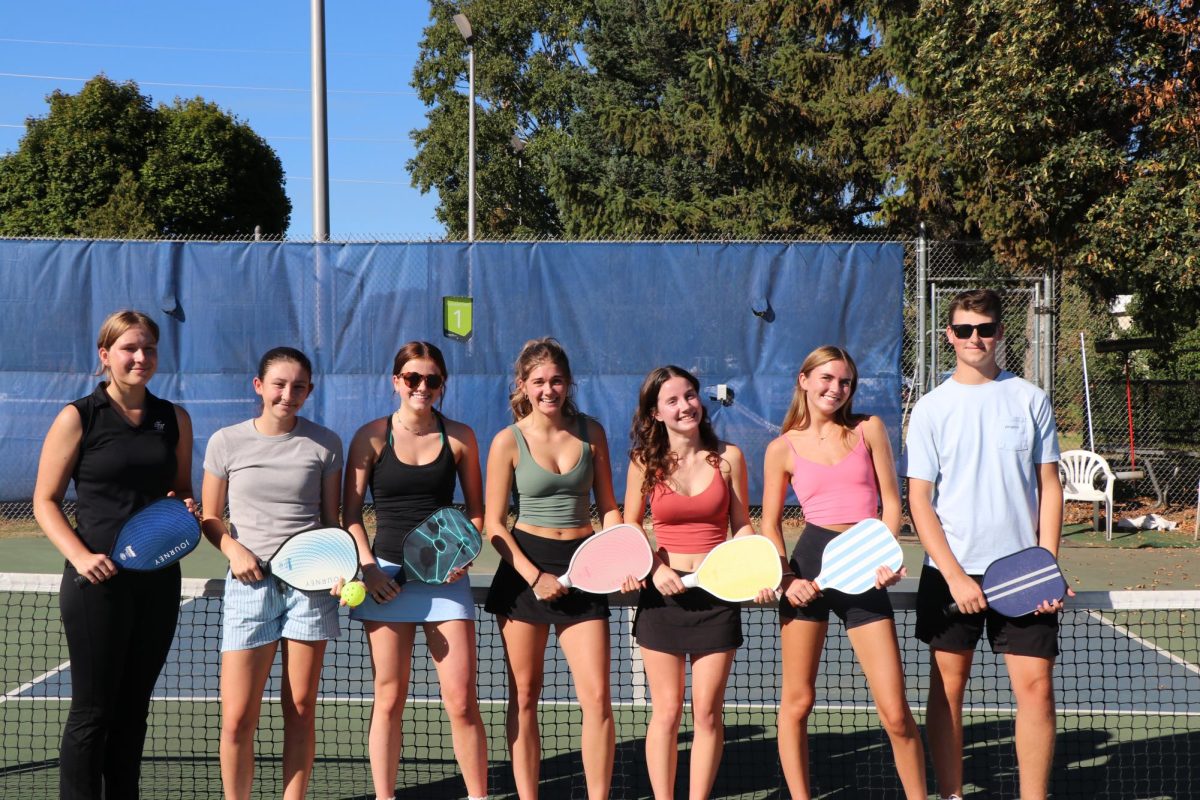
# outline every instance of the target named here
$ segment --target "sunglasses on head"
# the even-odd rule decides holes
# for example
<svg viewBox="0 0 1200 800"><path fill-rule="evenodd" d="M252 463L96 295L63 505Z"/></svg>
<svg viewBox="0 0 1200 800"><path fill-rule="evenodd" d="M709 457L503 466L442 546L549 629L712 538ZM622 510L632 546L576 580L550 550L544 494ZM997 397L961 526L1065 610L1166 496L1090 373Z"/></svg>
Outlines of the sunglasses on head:
<svg viewBox="0 0 1200 800"><path fill-rule="evenodd" d="M400 373L399 377L410 390L415 390L424 382L427 388L431 391L435 391L441 387L444 381L441 375L437 374L424 374L416 372L407 372L405 373Z"/></svg>
<svg viewBox="0 0 1200 800"><path fill-rule="evenodd" d="M959 339L969 339L976 330L981 338L991 338L995 336L999 327L999 323L993 321L979 324L968 324L964 323L956 324L952 324L949 326L955 337Z"/></svg>

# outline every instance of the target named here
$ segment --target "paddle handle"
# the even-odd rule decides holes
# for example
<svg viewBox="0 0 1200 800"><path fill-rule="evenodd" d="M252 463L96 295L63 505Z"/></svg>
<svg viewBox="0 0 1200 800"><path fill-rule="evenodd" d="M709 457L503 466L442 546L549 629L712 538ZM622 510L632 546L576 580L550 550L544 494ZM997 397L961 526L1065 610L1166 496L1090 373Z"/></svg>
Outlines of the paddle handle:
<svg viewBox="0 0 1200 800"><path fill-rule="evenodd" d="M682 576L680 580L683 586L687 588L695 588L699 586L699 578L698 580L699 571Z"/></svg>
<svg viewBox="0 0 1200 800"><path fill-rule="evenodd" d="M573 588L573 584L570 578L569 573L556 577L557 580L564 588L569 589Z"/></svg>

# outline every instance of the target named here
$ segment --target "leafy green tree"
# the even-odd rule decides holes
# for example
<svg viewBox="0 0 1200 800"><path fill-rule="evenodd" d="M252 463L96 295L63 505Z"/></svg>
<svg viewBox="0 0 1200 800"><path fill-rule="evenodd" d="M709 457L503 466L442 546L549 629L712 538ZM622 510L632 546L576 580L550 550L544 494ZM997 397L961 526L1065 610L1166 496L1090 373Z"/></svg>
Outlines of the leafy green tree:
<svg viewBox="0 0 1200 800"><path fill-rule="evenodd" d="M282 167L273 150L244 123L199 98L154 108L133 82L118 83L98 75L73 96L57 90L48 97L49 115L27 120L27 130L16 151L0 157L0 235L143 237L169 235L221 235L250 234L258 224L265 233L282 233L287 227L291 206L284 193Z"/></svg>

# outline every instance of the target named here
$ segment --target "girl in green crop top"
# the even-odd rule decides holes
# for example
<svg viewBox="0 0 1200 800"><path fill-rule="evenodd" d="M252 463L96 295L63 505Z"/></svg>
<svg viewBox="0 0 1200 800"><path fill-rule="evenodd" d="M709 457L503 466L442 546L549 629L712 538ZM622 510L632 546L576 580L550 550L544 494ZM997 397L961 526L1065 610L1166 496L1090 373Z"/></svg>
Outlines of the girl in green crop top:
<svg viewBox="0 0 1200 800"><path fill-rule="evenodd" d="M590 800L608 798L615 745L609 682L609 638L607 598L565 589L557 580L578 544L593 533L588 498L593 495L604 528L621 523L613 490L607 443L603 427L577 411L569 395L572 385L569 363L560 345L553 338L527 342L516 362L515 387L511 400L515 423L494 437L487 462L485 532L503 560L493 581L486 608L497 615L510 671L508 733L517 795L523 800L537 798L540 761L540 737L536 714L542 680L544 654L551 624L567 657L583 712L582 749L584 771ZM516 493L519 520L511 533L507 528L510 497Z"/></svg>

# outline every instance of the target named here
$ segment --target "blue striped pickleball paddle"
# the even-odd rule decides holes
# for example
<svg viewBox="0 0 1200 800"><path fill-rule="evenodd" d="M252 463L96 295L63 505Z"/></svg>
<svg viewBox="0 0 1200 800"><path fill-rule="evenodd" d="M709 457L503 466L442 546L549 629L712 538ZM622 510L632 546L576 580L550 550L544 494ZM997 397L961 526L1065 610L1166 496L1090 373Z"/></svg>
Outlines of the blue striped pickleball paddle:
<svg viewBox="0 0 1200 800"><path fill-rule="evenodd" d="M1017 552L993 561L986 570L982 580L981 587L990 607L1002 615L1013 618L1033 613L1044 602L1052 602L1063 599L1067 590L1067 584L1053 554L1044 548L1035 546ZM958 613L957 605L952 603L947 608L947 613Z"/></svg>
<svg viewBox="0 0 1200 800"><path fill-rule="evenodd" d="M813 580L820 590L832 589L848 594L862 594L875 586L877 569L882 566L890 567L895 572L903 566L903 553L896 538L888 527L879 519L866 519L839 534L828 543L823 552L821 573Z"/></svg>

